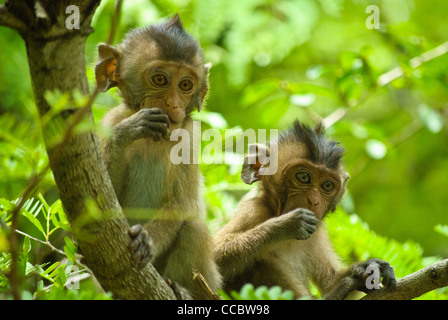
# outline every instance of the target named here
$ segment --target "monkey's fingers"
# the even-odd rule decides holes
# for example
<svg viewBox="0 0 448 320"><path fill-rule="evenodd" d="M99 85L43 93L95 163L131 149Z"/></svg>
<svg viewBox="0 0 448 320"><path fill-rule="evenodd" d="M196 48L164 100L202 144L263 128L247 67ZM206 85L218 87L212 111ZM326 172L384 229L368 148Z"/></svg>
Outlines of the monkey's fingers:
<svg viewBox="0 0 448 320"><path fill-rule="evenodd" d="M177 300L192 300L192 298L189 292L184 288L175 282L168 278L164 278L165 282L170 286L173 291L175 295Z"/></svg>
<svg viewBox="0 0 448 320"><path fill-rule="evenodd" d="M313 224L317 224L318 220L315 215L311 210L303 208L298 208L300 209L297 209L300 214L301 218L308 223Z"/></svg>
<svg viewBox="0 0 448 320"><path fill-rule="evenodd" d="M385 261L380 260L380 268L381 274L383 278L382 283L385 287L390 288L395 287L396 285L396 279L393 267L388 263Z"/></svg>
<svg viewBox="0 0 448 320"><path fill-rule="evenodd" d="M315 225L306 223L302 221L302 222L299 228L298 229L298 235L296 239L299 240L305 240L309 238L315 231L316 230L316 226Z"/></svg>
<svg viewBox="0 0 448 320"><path fill-rule="evenodd" d="M151 258L152 258L152 249L148 241L142 241L144 242L140 242L136 249L132 250L132 261L136 264L137 264L139 268L143 268L147 264L149 263Z"/></svg>
<svg viewBox="0 0 448 320"><path fill-rule="evenodd" d="M161 122L166 124L169 126L171 122L168 115L165 113L161 114L150 114L146 115L148 120L152 122Z"/></svg>
<svg viewBox="0 0 448 320"><path fill-rule="evenodd" d="M310 224L306 223L305 222L304 227L308 233L312 234L313 233L316 231L316 224Z"/></svg>
<svg viewBox="0 0 448 320"><path fill-rule="evenodd" d="M143 229L141 225L140 224L136 224L136 225L131 226L129 230L129 235L132 237L134 237L138 235L142 230Z"/></svg>
<svg viewBox="0 0 448 320"><path fill-rule="evenodd" d="M132 260L141 268L145 266L149 262L153 255L153 249L152 240L149 236L146 230L144 230L142 226L137 224L131 227L129 231L130 237L131 235L132 240L130 244L130 248L132 255Z"/></svg>
<svg viewBox="0 0 448 320"><path fill-rule="evenodd" d="M152 255L148 253L148 249L145 244L146 243L141 243L139 247L134 252L132 256L132 260L137 264L139 268L142 268L146 266L146 264L148 264Z"/></svg>
<svg viewBox="0 0 448 320"><path fill-rule="evenodd" d="M310 215L307 215L303 217L305 223L306 222L308 224L316 226L319 220L316 218L314 214Z"/></svg>
<svg viewBox="0 0 448 320"><path fill-rule="evenodd" d="M159 141L163 136L167 135L169 126L164 122L148 122L141 130L143 131L145 136L147 136L152 137L155 141Z"/></svg>
<svg viewBox="0 0 448 320"><path fill-rule="evenodd" d="M162 122L166 123L168 127L170 126L171 122L167 113L161 109L159 108L151 108L149 109L142 109L141 111L148 120L156 122Z"/></svg>

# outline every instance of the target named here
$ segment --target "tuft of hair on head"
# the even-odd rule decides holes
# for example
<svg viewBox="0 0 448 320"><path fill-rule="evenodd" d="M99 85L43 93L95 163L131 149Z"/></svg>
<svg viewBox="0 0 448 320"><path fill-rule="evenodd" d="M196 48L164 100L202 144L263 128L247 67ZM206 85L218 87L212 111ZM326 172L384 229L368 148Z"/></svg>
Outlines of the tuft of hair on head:
<svg viewBox="0 0 448 320"><path fill-rule="evenodd" d="M145 46L154 41L157 45L159 50L158 58L169 61L183 62L192 65L202 65L204 60L202 50L198 41L191 36L184 28L178 13L169 20L140 28L136 28L128 32L125 36L121 45L122 50L126 50L127 53L137 52L141 52Z"/></svg>
<svg viewBox="0 0 448 320"><path fill-rule="evenodd" d="M178 13L176 13L171 19L166 22L165 23L166 27L169 28L173 27L175 28L179 28L183 29L183 24Z"/></svg>
<svg viewBox="0 0 448 320"><path fill-rule="evenodd" d="M143 30L147 37L156 42L160 50L160 55L163 60L184 62L192 65L196 64L196 56L199 55L201 59L201 64L203 64L203 55L202 50L197 40L192 37L184 28L178 13L168 20L168 21L146 27Z"/></svg>
<svg viewBox="0 0 448 320"><path fill-rule="evenodd" d="M337 142L330 140L325 137L325 127L322 122L318 123L313 129L310 127L296 120L290 129L282 132L279 137L279 146L285 143L292 142L297 142L303 144L307 151L306 157L311 161L317 164L322 164L332 169L337 169L341 162L345 149Z"/></svg>

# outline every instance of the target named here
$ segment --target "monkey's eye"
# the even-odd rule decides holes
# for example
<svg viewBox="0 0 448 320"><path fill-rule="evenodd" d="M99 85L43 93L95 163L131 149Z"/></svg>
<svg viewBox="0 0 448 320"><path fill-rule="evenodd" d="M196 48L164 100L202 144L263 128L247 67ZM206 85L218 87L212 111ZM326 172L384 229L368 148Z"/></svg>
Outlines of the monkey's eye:
<svg viewBox="0 0 448 320"><path fill-rule="evenodd" d="M190 91L193 87L193 82L190 80L184 80L179 83L179 85L180 89L184 91Z"/></svg>
<svg viewBox="0 0 448 320"><path fill-rule="evenodd" d="M335 187L335 184L331 181L325 181L321 186L322 189L327 192L331 192L334 191Z"/></svg>
<svg viewBox="0 0 448 320"><path fill-rule="evenodd" d="M298 172L297 174L296 172L296 177L299 182L303 184L309 184L311 182L311 178L309 174L305 172Z"/></svg>
<svg viewBox="0 0 448 320"><path fill-rule="evenodd" d="M156 74L151 78L154 84L158 86L163 86L167 84L168 82L167 78L164 75L160 74Z"/></svg>

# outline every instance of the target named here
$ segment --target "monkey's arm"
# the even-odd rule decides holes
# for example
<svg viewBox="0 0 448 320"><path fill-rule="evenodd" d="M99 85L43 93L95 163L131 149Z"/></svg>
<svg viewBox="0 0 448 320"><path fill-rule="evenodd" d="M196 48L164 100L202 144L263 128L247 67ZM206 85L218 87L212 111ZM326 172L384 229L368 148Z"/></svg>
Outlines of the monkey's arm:
<svg viewBox="0 0 448 320"><path fill-rule="evenodd" d="M122 180L125 176L126 162L124 155L126 148L134 141L141 138L152 138L159 141L163 136L167 134L170 123L169 119L165 112L158 108L143 109L135 113L124 105L120 105L107 113L102 121L103 125L112 129L112 133L110 137L101 141L101 145L107 169L109 173L115 191L119 199L124 184Z"/></svg>
<svg viewBox="0 0 448 320"><path fill-rule="evenodd" d="M315 230L318 221L314 215L310 210L299 208L278 217L273 217L261 222L257 223L257 218L270 215L263 207L255 206L253 210L257 210L257 215L252 212L241 212L227 225L219 232L215 238L215 259L220 266L223 273L232 276L238 275L253 264L265 251L265 247L278 242L293 239L303 240L308 239ZM246 262L244 264L240 263L242 259Z"/></svg>

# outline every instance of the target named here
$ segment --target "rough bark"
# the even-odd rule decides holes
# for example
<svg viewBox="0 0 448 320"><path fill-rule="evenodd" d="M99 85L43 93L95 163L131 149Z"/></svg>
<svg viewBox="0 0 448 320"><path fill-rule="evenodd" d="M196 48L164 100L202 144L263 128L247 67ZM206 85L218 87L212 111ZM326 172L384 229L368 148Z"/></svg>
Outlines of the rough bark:
<svg viewBox="0 0 448 320"><path fill-rule="evenodd" d="M129 226L118 203L101 155L97 136L92 132L67 135L61 144L54 145L49 143L53 134L51 125L42 127L50 163L59 193L75 237L89 266L104 289L112 292L115 298L126 299L175 299L173 292L150 263L143 269L137 269L132 263L128 247L130 240L128 233ZM4 6L0 6L0 24L17 30L25 41L30 69L33 90L36 104L42 117L51 109L44 97L46 90L58 90L62 92L71 92L75 89L85 95L90 94L85 71L84 47L87 36L93 31L89 24L100 0L38 1L27 1L7 1ZM69 108L53 118L68 124L81 114L83 120L92 122L92 115L90 110ZM68 5L76 5L80 11L80 29L66 29L65 21L68 16L65 12ZM87 200L93 200L98 210L88 212L86 204Z"/></svg>

